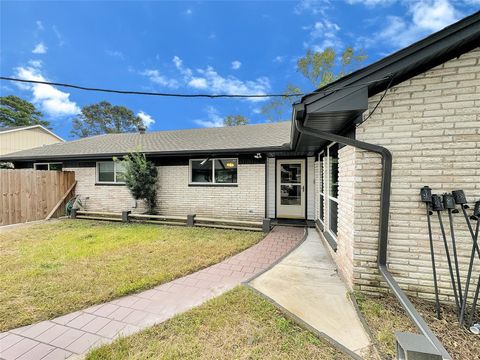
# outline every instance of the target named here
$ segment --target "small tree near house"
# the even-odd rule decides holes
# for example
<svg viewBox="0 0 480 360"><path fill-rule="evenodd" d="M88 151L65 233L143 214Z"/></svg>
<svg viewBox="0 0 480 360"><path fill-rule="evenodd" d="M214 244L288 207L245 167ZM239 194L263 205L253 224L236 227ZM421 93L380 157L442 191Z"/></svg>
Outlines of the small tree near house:
<svg viewBox="0 0 480 360"><path fill-rule="evenodd" d="M151 214L155 213L156 205L157 186L158 170L152 162L147 160L145 154L138 152L132 152L121 160L116 159L116 161L120 161L124 166L125 170L124 175L126 185L130 191L134 199L139 200L144 200L148 208L148 212Z"/></svg>

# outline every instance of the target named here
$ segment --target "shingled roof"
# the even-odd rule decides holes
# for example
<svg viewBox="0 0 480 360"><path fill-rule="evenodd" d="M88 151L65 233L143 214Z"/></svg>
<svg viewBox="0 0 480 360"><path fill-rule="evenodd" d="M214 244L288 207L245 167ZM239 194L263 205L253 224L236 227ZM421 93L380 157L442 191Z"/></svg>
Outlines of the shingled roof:
<svg viewBox="0 0 480 360"><path fill-rule="evenodd" d="M166 155L219 152L255 152L288 150L290 141L290 121L274 123L213 128L206 128L183 130L148 132L143 134L137 133L129 133L100 135L59 144L53 144L9 154L2 156L0 160L26 160L76 158L89 158L122 155L137 150L149 154Z"/></svg>

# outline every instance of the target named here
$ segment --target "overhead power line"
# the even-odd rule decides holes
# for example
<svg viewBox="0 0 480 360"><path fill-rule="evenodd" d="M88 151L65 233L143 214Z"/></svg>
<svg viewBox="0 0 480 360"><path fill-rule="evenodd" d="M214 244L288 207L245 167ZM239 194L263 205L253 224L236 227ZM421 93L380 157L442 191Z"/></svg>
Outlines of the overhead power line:
<svg viewBox="0 0 480 360"><path fill-rule="evenodd" d="M60 83L44 81L32 80L0 76L0 80L4 80L25 83L42 84L76 89L80 90L102 92L123 94L136 95L161 96L166 97L202 98L256 98L279 97L293 97L302 96L305 95L301 93L295 94L250 94L252 95L244 94L190 94L172 93L152 92L121 90L100 88L88 87L64 83Z"/></svg>
<svg viewBox="0 0 480 360"><path fill-rule="evenodd" d="M132 95L142 95L153 96L170 97L193 98L258 98L281 97L287 98L305 96L305 95L322 93L325 95L332 93L344 88L357 87L367 85L388 79L392 76L385 77L371 81L362 83L357 83L344 86L339 89L331 89L321 90L318 92L289 94L212 94L191 94L173 93L151 92L140 91L122 90L101 88L80 86L72 84L44 81L24 79L11 77L0 76L0 80L10 81L24 83L39 84L63 87L86 91L102 92Z"/></svg>

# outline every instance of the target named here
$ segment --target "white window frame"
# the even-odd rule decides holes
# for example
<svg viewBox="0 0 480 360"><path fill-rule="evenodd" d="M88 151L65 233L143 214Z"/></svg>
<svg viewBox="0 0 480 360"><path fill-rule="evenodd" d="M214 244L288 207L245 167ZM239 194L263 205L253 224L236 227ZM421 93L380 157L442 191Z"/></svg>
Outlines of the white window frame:
<svg viewBox="0 0 480 360"><path fill-rule="evenodd" d="M238 158L232 157L223 157L221 158L210 158L206 161L211 161L212 163L212 182L193 182L192 179L192 162L195 161L204 161L205 159L206 158L200 159L190 159L189 162L189 170L188 174L189 178L188 181L189 185L206 185L225 186L229 186L238 185L238 171L239 163ZM237 164L236 171L237 169L237 182L233 183L219 183L215 182L215 161L217 160L235 160Z"/></svg>
<svg viewBox="0 0 480 360"><path fill-rule="evenodd" d="M329 146L328 144L326 151L324 159L324 165L323 169L324 179L324 194L325 202L324 211L326 223L325 226L326 231L337 241L337 235L331 230L330 223L330 199L337 204L337 233L338 231L338 214L339 202L338 198L336 198L330 195L330 183L331 175L330 173L331 169L331 165L330 148L337 144L336 142L332 142Z"/></svg>
<svg viewBox="0 0 480 360"><path fill-rule="evenodd" d="M97 161L96 164L96 184L125 184L125 182L123 181L117 181L116 178L116 169L117 163L114 161ZM99 178L99 164L103 164L104 163L113 163L114 165L114 181L100 181Z"/></svg>
<svg viewBox="0 0 480 360"><path fill-rule="evenodd" d="M321 216L320 207L323 206L323 214L326 221L328 219L326 209L326 199L325 192L326 184L325 169L326 155L326 151L324 150L318 154L319 167L321 167L320 172L321 169L321 175L320 184L322 191L319 191L319 195L323 197L323 204L319 204L319 212L318 210L319 219L318 219L325 229L327 228L326 226L326 222ZM320 160L322 155L324 155L323 159L321 162ZM319 196L319 200L320 200L320 196Z"/></svg>
<svg viewBox="0 0 480 360"><path fill-rule="evenodd" d="M62 170L63 168L63 163L61 162L45 162L41 163L34 163L34 169L37 170L37 165L47 165L47 170L50 171L50 165L58 165L58 164L62 165Z"/></svg>

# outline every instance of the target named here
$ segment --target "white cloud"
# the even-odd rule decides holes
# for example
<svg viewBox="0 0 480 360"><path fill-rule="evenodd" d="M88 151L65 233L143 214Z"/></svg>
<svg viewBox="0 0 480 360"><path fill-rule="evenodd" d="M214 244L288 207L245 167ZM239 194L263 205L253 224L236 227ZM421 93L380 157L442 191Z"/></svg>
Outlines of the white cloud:
<svg viewBox="0 0 480 360"><path fill-rule="evenodd" d="M33 67L37 68L41 68L43 64L41 60L29 60L28 63Z"/></svg>
<svg viewBox="0 0 480 360"><path fill-rule="evenodd" d="M176 80L165 77L167 76L161 75L159 71L154 69L147 69L140 73L140 74L148 77L150 81L151 81L159 85L164 86L170 88L178 88L180 83Z"/></svg>
<svg viewBox="0 0 480 360"><path fill-rule="evenodd" d="M175 67L181 76L178 79L162 75L158 70L152 69L145 70L139 74L149 77L148 78L153 82L166 87L177 88L181 86L198 90L207 90L212 94L224 94L231 95L235 94L250 95L256 94L265 95L271 88L268 77L260 77L254 80L241 80L234 76L229 75L225 76L220 75L213 67L209 66L203 69L201 68L194 70L184 65L183 61L179 56L174 56L172 60ZM247 100L254 102L257 101L263 101L267 98L248 98Z"/></svg>
<svg viewBox="0 0 480 360"><path fill-rule="evenodd" d="M198 89L206 89L208 86L206 79L202 78L194 77L188 82L188 86Z"/></svg>
<svg viewBox="0 0 480 360"><path fill-rule="evenodd" d="M387 6L392 4L398 0L346 0L346 2L352 5L355 4L362 4L368 7L383 6Z"/></svg>
<svg viewBox="0 0 480 360"><path fill-rule="evenodd" d="M424 0L416 2L408 2L408 14L412 19L407 19L397 16L387 16L386 21L387 25L381 31L376 34L375 38L397 47L405 47L425 36L441 29L457 21L462 16L459 12L452 4L449 0ZM376 41L369 41L370 45Z"/></svg>
<svg viewBox="0 0 480 360"><path fill-rule="evenodd" d="M36 22L37 29L40 31L43 31L44 29L44 27L42 21L38 20Z"/></svg>
<svg viewBox="0 0 480 360"><path fill-rule="evenodd" d="M190 8L186 10L185 13L186 15L190 15L193 14L192 8L191 10Z"/></svg>
<svg viewBox="0 0 480 360"><path fill-rule="evenodd" d="M43 42L41 42L37 44L32 51L32 53L37 54L45 54L47 51L47 47L45 46Z"/></svg>
<svg viewBox="0 0 480 360"><path fill-rule="evenodd" d="M332 22L325 18L324 20L317 21L313 26L303 27L304 30L310 30L310 36L309 40L304 43L305 47L313 49L315 51L322 51L326 49L324 48L332 47L337 49L343 47L343 43L340 38L339 35L340 28L337 24Z"/></svg>
<svg viewBox="0 0 480 360"><path fill-rule="evenodd" d="M138 118L139 116L143 122L143 123L147 128L151 125L155 123L155 121L152 117L152 116L148 114L143 111L139 111L137 114Z"/></svg>
<svg viewBox="0 0 480 360"><path fill-rule="evenodd" d="M207 119L197 119L193 122L200 126L205 127L220 127L224 126L224 120L220 115L218 111L215 107L209 105L206 109L207 115Z"/></svg>
<svg viewBox="0 0 480 360"><path fill-rule="evenodd" d="M241 67L242 63L240 61L236 60L232 62L231 65L231 66L233 70L237 70Z"/></svg>
<svg viewBox="0 0 480 360"><path fill-rule="evenodd" d="M261 114L262 110L261 108L255 108L252 110L254 114Z"/></svg>
<svg viewBox="0 0 480 360"><path fill-rule="evenodd" d="M273 60L273 62L278 63L283 63L285 60L285 56L276 56Z"/></svg>
<svg viewBox="0 0 480 360"><path fill-rule="evenodd" d="M75 115L79 113L80 109L77 104L69 99L70 94L59 90L51 85L41 84L28 84L24 83L17 86L24 90L28 90L32 92L33 97L32 101L41 108L42 111L51 116L55 116L59 117ZM27 67L21 67L15 68L17 78L40 81L48 81L41 73L41 63L34 61Z"/></svg>
<svg viewBox="0 0 480 360"><path fill-rule="evenodd" d="M302 0L298 2L294 8L294 13L298 15L305 13L312 15L320 15L325 16L326 12L330 7L330 0Z"/></svg>
<svg viewBox="0 0 480 360"><path fill-rule="evenodd" d="M56 26L57 25L53 25L52 28L53 31L56 37L58 42L58 46L62 46L65 45L66 42L64 37L62 33L60 32Z"/></svg>
<svg viewBox="0 0 480 360"><path fill-rule="evenodd" d="M120 59L124 59L124 55L121 51L115 50L105 50L106 54L112 57L116 57Z"/></svg>

